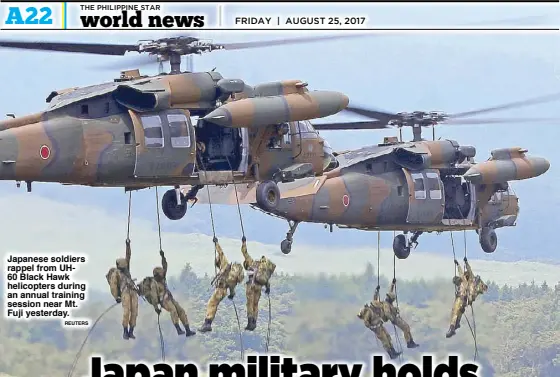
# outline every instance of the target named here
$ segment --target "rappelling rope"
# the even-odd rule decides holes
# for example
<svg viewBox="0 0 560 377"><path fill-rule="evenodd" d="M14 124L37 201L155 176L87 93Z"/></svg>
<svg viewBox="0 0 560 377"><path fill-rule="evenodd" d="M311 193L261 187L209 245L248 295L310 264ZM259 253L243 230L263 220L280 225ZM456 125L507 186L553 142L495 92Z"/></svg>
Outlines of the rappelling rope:
<svg viewBox="0 0 560 377"><path fill-rule="evenodd" d="M471 308L471 313L473 320L473 325L471 326L470 322L467 316L465 315L466 320L470 330L473 337L475 350L474 352L473 361L476 361L478 354L477 336L476 331L476 325L475 321L474 308L472 304L472 302L470 306ZM464 255L465 261L467 258L467 249L466 230L464 230L463 232L464 238L463 236L464 242Z"/></svg>
<svg viewBox="0 0 560 377"><path fill-rule="evenodd" d="M244 358L244 350L242 334L241 330L240 321L238 314L238 313L235 302L232 298L232 302L234 309L237 321L238 326L238 330L240 343L240 349L241 359L243 362Z"/></svg>
<svg viewBox="0 0 560 377"><path fill-rule="evenodd" d="M271 318L271 302L270 295L267 294L268 300L268 325L266 341L265 348L265 352L268 353L269 347L270 338Z"/></svg>
<svg viewBox="0 0 560 377"><path fill-rule="evenodd" d="M463 313L468 325L471 332L472 338L473 336L475 350L474 353L474 361L476 361L476 358L478 354L478 350L477 343L476 334L471 325L469 320L467 316ZM454 232L450 231L450 235L454 260L455 261L457 260L456 255L454 241L453 233ZM466 259L466 234L464 234L465 257ZM457 269L454 264L454 275L456 278L457 274ZM460 287L454 286L455 288L456 296ZM471 308L473 315L473 320L474 318L474 310L471 304Z"/></svg>
<svg viewBox="0 0 560 377"><path fill-rule="evenodd" d="M132 191L129 191L128 211L127 230L127 236L126 240L129 241L130 241L130 233L131 215L131 197Z"/></svg>
<svg viewBox="0 0 560 377"><path fill-rule="evenodd" d="M163 253L162 244L161 230L161 226L159 208L159 201L158 186L155 187L156 205L157 222L158 230L158 235L159 241L160 253ZM160 344L162 361L165 361L165 343L160 323L160 317L161 311L158 315L157 323L160 336Z"/></svg>
<svg viewBox="0 0 560 377"><path fill-rule="evenodd" d="M214 240L215 239L217 239L216 235L214 218L213 215L212 203L210 190L208 184L205 184L207 191L208 200L209 204L209 208L212 230ZM203 171L204 171L206 175L206 168L199 151L197 149L197 159L201 166ZM218 274L218 267L217 267L214 262L215 276L215 278ZM217 258L217 249L215 244L214 243L215 253L215 261Z"/></svg>
<svg viewBox="0 0 560 377"><path fill-rule="evenodd" d="M396 277L396 255L394 255L393 266L393 279L395 279L395 298L397 309L397 315L400 315L399 312L398 294L397 290ZM401 355L399 355L399 359L402 363L402 357L403 349L400 337L398 334L397 329L395 324L393 322L394 331L398 346L401 353Z"/></svg>
<svg viewBox="0 0 560 377"><path fill-rule="evenodd" d="M106 314L117 305L120 303L113 303L112 305L107 308L104 312L102 312L93 324L83 341L77 353L76 354L73 362L67 376L71 377L77 365L80 356L83 349L86 344L89 337L102 317Z"/></svg>

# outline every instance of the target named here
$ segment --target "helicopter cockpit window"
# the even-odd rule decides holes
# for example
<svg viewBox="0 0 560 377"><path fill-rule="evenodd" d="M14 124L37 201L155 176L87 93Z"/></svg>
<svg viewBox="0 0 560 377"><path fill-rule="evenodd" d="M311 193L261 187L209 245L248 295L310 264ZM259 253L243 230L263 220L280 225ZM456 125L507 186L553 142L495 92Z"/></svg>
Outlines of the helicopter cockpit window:
<svg viewBox="0 0 560 377"><path fill-rule="evenodd" d="M414 191L415 199L419 199L421 200L426 199L426 194L424 182L424 178L423 178L422 174L412 174L411 176L413 180L414 184Z"/></svg>
<svg viewBox="0 0 560 377"><path fill-rule="evenodd" d="M302 138L318 138L318 135L316 130L314 129L309 121L298 121L296 124L296 132L300 134Z"/></svg>
<svg viewBox="0 0 560 377"><path fill-rule="evenodd" d="M144 132L145 144L147 148L163 148L164 144L163 132L162 128L162 124L161 120L159 116L142 116L141 121Z"/></svg>
<svg viewBox="0 0 560 377"><path fill-rule="evenodd" d="M191 142L188 130L189 130L188 120L186 116L182 114L168 114L167 117L169 125L170 134L171 140L171 146L174 148L187 148L191 146Z"/></svg>
<svg viewBox="0 0 560 377"><path fill-rule="evenodd" d="M430 199L441 200L442 198L442 194L438 174L434 173L428 173L426 174Z"/></svg>

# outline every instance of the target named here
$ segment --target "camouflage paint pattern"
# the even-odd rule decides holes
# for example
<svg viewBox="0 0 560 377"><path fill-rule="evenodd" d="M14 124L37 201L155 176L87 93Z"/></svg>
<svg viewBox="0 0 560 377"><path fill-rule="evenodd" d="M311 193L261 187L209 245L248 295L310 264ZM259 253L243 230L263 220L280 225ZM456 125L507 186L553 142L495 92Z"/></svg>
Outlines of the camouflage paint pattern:
<svg viewBox="0 0 560 377"><path fill-rule="evenodd" d="M341 111L347 106L349 101L348 97L341 93L324 91L315 91L303 93L296 93L267 97L248 98L230 102L207 114L204 119L215 124L225 127L249 127L266 126L273 124L321 118L335 114Z"/></svg>
<svg viewBox="0 0 560 377"><path fill-rule="evenodd" d="M472 184L473 205L477 207L472 218L454 222L443 219L445 201L444 188L441 176L442 172L451 169L466 172L485 163L465 162L466 156L461 155L462 148L472 151L472 147L462 147L453 141L444 140L433 142L402 143L365 147L358 150L337 153L338 166L318 177L303 178L292 183L279 183L281 198L276 209L260 209L278 217L292 221L334 224L342 228L353 228L363 230L402 231L441 231L478 229L484 227L500 228L506 226L514 226L519 212L518 198L512 192L501 192L498 200L490 200L496 192L502 190L506 181L499 184ZM259 210L256 200L257 183L236 185L240 204L248 204ZM231 187L210 190L213 203L237 205L235 190ZM495 151L493 158L504 158L504 151L508 152L507 156L532 161L533 157L525 156L523 150L513 148ZM426 161L436 163L441 168L423 168L419 170L409 170L401 165L419 163L424 166ZM394 154L404 148L430 158L414 160L410 154ZM423 188L415 186L413 175L421 176L424 180ZM199 203L208 203L207 194L200 192ZM542 165L548 167L548 162L543 159ZM516 175L524 179L528 175ZM415 191L419 191L418 198Z"/></svg>
<svg viewBox="0 0 560 377"><path fill-rule="evenodd" d="M513 148L509 149L492 150L492 158L488 161L476 165L469 169L464 175L465 179L476 184L492 184L501 183L514 180L520 180L532 178L539 176L548 171L550 164L546 159L539 157L527 157L521 148Z"/></svg>
<svg viewBox="0 0 560 377"><path fill-rule="evenodd" d="M308 92L299 79L251 86L237 82L244 89L238 93L221 93L216 83L224 79L218 72L192 73L147 77L134 73L129 77L97 85L53 91L47 98L48 108L43 112L0 121L0 180L32 181L107 187L143 188L157 185L200 184L195 162L195 132L189 125L190 148L171 148L169 127L163 124L164 149L146 148L143 129L138 117L154 112L161 115L181 111L188 116L194 111L206 113L220 107L225 98L225 105L239 103L236 108L270 126L262 128L265 133L257 133L249 126L249 170L235 174L235 182L252 182L256 179L251 168L255 163L259 164L259 179L270 179L272 174L295 163L311 161L318 169L314 174L321 174L320 154L299 158L294 161L292 147L287 145L281 154L266 149L267 138L272 136L277 116L267 116L269 99L259 98L266 108L254 107L255 97L275 94L280 97L272 100L287 104L290 109L287 119L311 119L315 116L331 115L346 106L349 98L337 92ZM180 134L188 133L185 128Z"/></svg>

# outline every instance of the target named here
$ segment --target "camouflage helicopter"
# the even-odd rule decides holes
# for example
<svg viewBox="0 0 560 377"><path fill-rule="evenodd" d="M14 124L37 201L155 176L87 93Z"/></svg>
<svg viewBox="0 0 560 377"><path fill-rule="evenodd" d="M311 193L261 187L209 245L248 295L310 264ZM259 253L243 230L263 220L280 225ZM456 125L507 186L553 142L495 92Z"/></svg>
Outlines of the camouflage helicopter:
<svg viewBox="0 0 560 377"><path fill-rule="evenodd" d="M435 140L435 130L431 141L422 139L422 129L441 123L454 124L482 124L524 122L550 122L552 119L465 119L470 116L493 111L560 99L559 94L489 108L450 115L438 112L391 113L348 106L345 111L376 119L368 121L314 124L315 130L345 130L399 128L400 137L386 137L383 143L355 150L330 153L332 160L322 176L307 178L295 182L279 184L281 195L277 197L268 197L265 203L256 200L255 184L215 189L197 198L203 203L228 204L247 204L268 214L287 220L290 228L280 250L285 254L290 253L296 228L300 222L322 223L332 231L334 226L372 231L403 231L394 238L393 249L397 258L406 260L412 248L417 246L419 236L424 233L464 230L476 230L483 252L492 253L497 249L496 228L515 226L519 210L518 199L507 182L537 177L545 173L551 166L546 159L527 155L527 150L517 147L492 150L490 159L481 163L474 162L476 151L475 146L461 145L453 140ZM414 137L411 142L402 142L402 127L412 127Z"/></svg>
<svg viewBox="0 0 560 377"><path fill-rule="evenodd" d="M171 71L150 77L141 75L138 69L124 71L114 81L86 87L55 90L46 99L49 108L37 113L19 117L7 113L11 119L0 121L0 180L15 180L18 186L24 180L30 193L32 182L58 182L63 184L99 187L124 187L127 191L156 186L175 186L162 197L162 210L169 219L177 220L185 216L187 197L180 192L179 185L189 184L198 187L236 182L263 182L257 192L264 203L266 197L278 193L277 182L322 174L329 148L314 130L309 120L336 114L348 105L348 97L341 93L330 91L309 91L306 83L300 80L289 80L250 86L240 79L225 78L218 72L181 72L181 56L220 50L236 50L353 37L357 35L346 35L223 44L206 42L193 37L164 38L130 45L15 41L0 40L0 47L6 48L106 55L124 55L128 52L146 53L160 61L170 61ZM293 144L299 148L278 150L273 143L275 136L288 133L284 122L302 121L310 132L293 135Z"/></svg>

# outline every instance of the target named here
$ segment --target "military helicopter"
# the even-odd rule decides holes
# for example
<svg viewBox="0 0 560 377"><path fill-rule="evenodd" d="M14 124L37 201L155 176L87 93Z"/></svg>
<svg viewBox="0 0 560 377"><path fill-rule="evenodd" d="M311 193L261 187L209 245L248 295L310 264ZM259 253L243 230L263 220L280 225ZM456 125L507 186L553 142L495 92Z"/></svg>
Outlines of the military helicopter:
<svg viewBox="0 0 560 377"><path fill-rule="evenodd" d="M481 163L474 162L476 151L475 146L461 145L453 140L435 140L435 130L430 141L422 139L422 129L440 124L481 124L527 122L550 122L550 119L465 119L472 115L559 99L559 94L489 108L450 115L438 112L391 113L348 106L345 111L377 119L368 121L315 124L315 130L345 130L398 128L400 136L386 137L383 143L354 150L328 154L334 157L322 176L307 178L295 182L279 184L281 195L277 197L268 197L266 203L257 199L254 184L212 189L209 194L197 198L201 203L230 204L247 204L268 214L287 220L290 228L280 250L285 254L290 253L296 228L300 222L323 223L332 231L334 226L372 231L403 231L394 238L393 249L397 258L406 260L422 233L464 230L474 230L478 233L480 245L485 253L493 253L497 247L496 228L515 226L519 210L518 198L512 191L508 181L529 179L543 174L551 167L546 158L527 156L527 150L517 147L492 150L490 159ZM412 128L414 134L412 142L402 142L402 131L404 127Z"/></svg>
<svg viewBox="0 0 560 377"><path fill-rule="evenodd" d="M303 177L322 174L325 160L330 160L324 141L314 130L309 120L336 114L346 107L349 100L344 94L332 91L308 91L306 82L299 80L288 80L249 86L243 80L225 78L218 72L181 72L181 57L219 50L235 50L354 37L359 35L334 36L223 44L206 42L194 37L177 37L146 41L126 45L108 44L13 41L0 40L0 47L6 48L106 55L124 55L128 52L146 53L160 61L170 61L170 72L151 77L141 75L138 69L124 71L114 81L86 87L55 90L46 99L49 108L37 113L19 117L7 113L11 119L0 121L0 180L15 180L18 186L24 180L30 193L32 182L58 182L63 184L99 187L124 187L127 191L156 186L175 186L162 197L162 210L169 219L180 219L186 214L188 198L179 191L180 184L190 184L196 187L229 183L262 181L265 185L259 185L259 197L278 194L276 183ZM272 142L276 136L287 134L285 122L303 121L307 128L292 138L292 148L277 149Z"/></svg>

